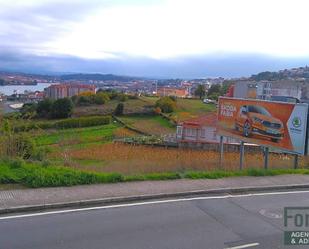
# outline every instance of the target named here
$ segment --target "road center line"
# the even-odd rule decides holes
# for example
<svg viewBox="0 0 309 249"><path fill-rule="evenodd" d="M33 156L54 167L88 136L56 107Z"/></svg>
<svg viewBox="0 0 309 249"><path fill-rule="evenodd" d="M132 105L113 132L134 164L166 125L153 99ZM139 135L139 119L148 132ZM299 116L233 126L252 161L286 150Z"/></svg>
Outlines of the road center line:
<svg viewBox="0 0 309 249"><path fill-rule="evenodd" d="M6 220L11 219L31 217L48 215L69 213L87 211L118 208L129 207L158 204L171 203L190 201L199 200L223 199L233 198L250 197L257 196L280 195L292 194L303 193L309 193L309 189L304 191L295 191L277 192L255 193L247 194L231 195L231 194L219 196L213 196L197 197L187 198L173 199L153 201L143 202L120 204L105 206L100 206L84 208L71 209L42 212L28 214L16 215L1 217L0 216L0 220Z"/></svg>
<svg viewBox="0 0 309 249"><path fill-rule="evenodd" d="M251 244L247 244L238 246L225 248L226 249L241 249L245 248L254 247L259 245L259 243L249 243Z"/></svg>

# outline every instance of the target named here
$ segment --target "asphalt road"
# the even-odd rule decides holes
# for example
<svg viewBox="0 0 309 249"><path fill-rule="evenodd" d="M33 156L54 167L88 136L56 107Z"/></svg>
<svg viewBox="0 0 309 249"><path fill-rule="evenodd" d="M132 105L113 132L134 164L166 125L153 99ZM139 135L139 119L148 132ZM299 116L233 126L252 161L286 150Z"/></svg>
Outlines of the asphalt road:
<svg viewBox="0 0 309 249"><path fill-rule="evenodd" d="M0 249L42 249L47 248L52 249L56 248L75 249L147 249L188 249L256 248L270 249L281 248L290 248L283 245L283 208L289 206L309 206L309 191L302 193L297 192L293 193L234 197L226 197L218 199L195 199L186 201L164 202L130 206L112 207L92 210L68 211L61 213L54 212L38 216L31 215L24 217L0 218Z"/></svg>

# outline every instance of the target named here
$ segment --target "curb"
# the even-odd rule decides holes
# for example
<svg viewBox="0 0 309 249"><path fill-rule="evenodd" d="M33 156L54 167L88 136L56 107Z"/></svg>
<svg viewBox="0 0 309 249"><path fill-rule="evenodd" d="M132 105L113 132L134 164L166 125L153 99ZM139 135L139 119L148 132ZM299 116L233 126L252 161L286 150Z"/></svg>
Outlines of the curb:
<svg viewBox="0 0 309 249"><path fill-rule="evenodd" d="M20 206L5 208L0 208L0 215L5 214L14 213L18 213L34 211L42 211L51 209L72 208L79 208L102 205L109 205L114 204L128 203L136 201L141 201L181 197L191 197L205 195L235 194L240 193L257 192L272 191L276 190L278 191L304 189L309 188L309 184L294 184L292 185L287 185L265 186L244 187L234 188L226 188L203 190L199 190L183 192L167 193L162 193L150 195L127 196L121 197L116 197L96 199L84 200L69 202L54 203L48 204L32 205Z"/></svg>

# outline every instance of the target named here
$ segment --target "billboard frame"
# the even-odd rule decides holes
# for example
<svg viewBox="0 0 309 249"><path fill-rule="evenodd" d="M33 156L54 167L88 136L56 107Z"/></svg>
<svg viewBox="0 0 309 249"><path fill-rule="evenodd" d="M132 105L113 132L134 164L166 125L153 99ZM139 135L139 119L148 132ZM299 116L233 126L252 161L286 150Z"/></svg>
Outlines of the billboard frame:
<svg viewBox="0 0 309 249"><path fill-rule="evenodd" d="M307 118L305 118L306 122L305 127L306 127L305 134L305 138L303 148L303 153L300 153L296 151L291 151L282 149L278 149L284 153L294 155L293 165L294 169L298 168L299 155L308 155L309 153L309 140L308 142L309 134L309 106L307 103L293 103L278 101L273 101L256 99L234 98L222 96L220 96L218 102L219 103L220 103L220 99L227 99L242 100L262 102L266 102L282 104L290 104L295 106L298 104L298 105L302 105L307 107ZM223 164L224 150L223 141L223 137L228 137L235 138L240 140L240 154L239 169L242 170L243 168L244 155L245 149L244 145L245 141L242 140L237 137L223 135L219 133L220 137L220 146L219 144L220 152L220 166L221 168ZM264 165L264 169L268 169L269 148L275 148L275 146L268 146L260 144L256 144L263 148ZM217 109L218 115L218 120L219 118L220 106L218 103Z"/></svg>

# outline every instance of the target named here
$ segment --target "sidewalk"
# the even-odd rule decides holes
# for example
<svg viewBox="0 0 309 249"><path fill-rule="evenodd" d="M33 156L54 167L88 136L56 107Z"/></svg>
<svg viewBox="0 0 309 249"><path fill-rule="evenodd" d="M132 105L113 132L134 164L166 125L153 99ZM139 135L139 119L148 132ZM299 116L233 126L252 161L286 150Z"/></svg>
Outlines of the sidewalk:
<svg viewBox="0 0 309 249"><path fill-rule="evenodd" d="M24 189L6 190L0 191L0 213L23 211L38 210L50 208L71 207L99 204L115 203L127 201L174 197L182 197L199 194L230 193L250 191L256 191L281 189L284 190L300 187L304 188L309 187L309 175L282 175L278 176L256 177L234 177L218 179L189 180L185 179L166 181L150 181L107 184L87 185L68 187L45 188L37 189Z"/></svg>

